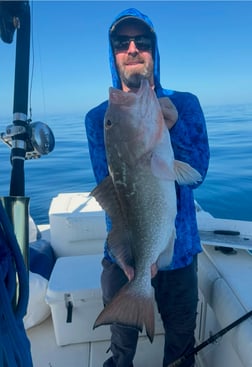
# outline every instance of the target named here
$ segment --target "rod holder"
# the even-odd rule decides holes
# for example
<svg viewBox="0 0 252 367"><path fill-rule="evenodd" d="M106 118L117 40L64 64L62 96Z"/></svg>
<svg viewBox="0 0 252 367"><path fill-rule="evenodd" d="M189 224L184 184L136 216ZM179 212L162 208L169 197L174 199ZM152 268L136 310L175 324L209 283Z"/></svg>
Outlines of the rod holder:
<svg viewBox="0 0 252 367"><path fill-rule="evenodd" d="M27 271L29 268L29 200L31 200L27 197L21 197L9 196L7 197L1 197L0 199L13 227L14 232L16 236L24 261Z"/></svg>

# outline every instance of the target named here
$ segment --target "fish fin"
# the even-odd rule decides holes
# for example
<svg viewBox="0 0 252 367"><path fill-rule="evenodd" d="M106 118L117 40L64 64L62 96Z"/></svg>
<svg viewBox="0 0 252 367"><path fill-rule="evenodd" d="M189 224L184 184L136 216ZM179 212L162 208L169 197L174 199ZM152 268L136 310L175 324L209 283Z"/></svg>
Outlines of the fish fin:
<svg viewBox="0 0 252 367"><path fill-rule="evenodd" d="M194 184L203 180L200 174L197 170L193 168L187 163L181 161L175 160L174 159L174 164L175 180L181 185L187 185Z"/></svg>
<svg viewBox="0 0 252 367"><path fill-rule="evenodd" d="M112 228L107 237L108 247L110 251L112 256L116 259L116 261L125 273L129 280L132 280L134 276L133 259L131 248L131 234L128 228L127 220L124 217L111 176L107 176L95 189L91 191L90 195L94 196L97 201L106 212L109 216L112 222Z"/></svg>
<svg viewBox="0 0 252 367"><path fill-rule="evenodd" d="M175 174L172 166L169 166L169 164L166 159L163 159L162 155L156 154L158 153L153 153L152 157L151 158L151 170L154 176L158 177L158 178L166 180L170 180L175 181Z"/></svg>
<svg viewBox="0 0 252 367"><path fill-rule="evenodd" d="M148 296L144 296L138 293L137 292L132 285L133 285L134 281L128 283L119 291L108 305L107 304L101 313L100 313L95 322L93 327L94 329L102 325L113 324L118 324L123 326L135 328L142 332L144 324L145 326L147 335L151 343L153 341L155 324L154 317L154 307L152 295Z"/></svg>
<svg viewBox="0 0 252 367"><path fill-rule="evenodd" d="M108 235L107 240L109 250L119 266L120 266L129 280L132 280L134 276L134 265L132 253L130 243L131 245L130 234L128 230L122 227L116 225L114 226L112 221L112 228Z"/></svg>
<svg viewBox="0 0 252 367"><path fill-rule="evenodd" d="M119 203L115 189L113 183L111 176L106 176L104 180L91 191L90 195L94 197L100 205L107 213L111 218L114 216L118 216L118 213L122 214L121 213L120 203Z"/></svg>
<svg viewBox="0 0 252 367"><path fill-rule="evenodd" d="M172 260L174 249L174 244L176 237L176 232L175 228L174 228L168 242L168 244L164 251L160 254L156 262L158 270L159 269L165 268L168 266L169 266Z"/></svg>

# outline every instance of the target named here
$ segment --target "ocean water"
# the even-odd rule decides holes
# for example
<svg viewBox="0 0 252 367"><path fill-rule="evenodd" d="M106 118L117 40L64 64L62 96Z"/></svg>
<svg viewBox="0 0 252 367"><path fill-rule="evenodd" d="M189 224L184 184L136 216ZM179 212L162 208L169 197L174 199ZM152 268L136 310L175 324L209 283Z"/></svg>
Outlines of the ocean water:
<svg viewBox="0 0 252 367"><path fill-rule="evenodd" d="M203 107L207 123L211 156L209 170L206 179L202 185L194 191L196 199L204 210L209 211L214 217L244 220L252 220L252 104L248 105L232 105ZM47 121L41 120L49 125L55 135L55 148L50 154L39 159L25 161L25 195L30 198L30 213L37 224L48 223L48 212L52 198L62 193L90 191L95 186L95 182L90 162L84 126L84 114L60 115L47 116ZM11 172L10 157L10 149L0 141L0 196L8 196ZM4 132L10 121L0 118L0 132ZM33 122L39 120L34 117Z"/></svg>

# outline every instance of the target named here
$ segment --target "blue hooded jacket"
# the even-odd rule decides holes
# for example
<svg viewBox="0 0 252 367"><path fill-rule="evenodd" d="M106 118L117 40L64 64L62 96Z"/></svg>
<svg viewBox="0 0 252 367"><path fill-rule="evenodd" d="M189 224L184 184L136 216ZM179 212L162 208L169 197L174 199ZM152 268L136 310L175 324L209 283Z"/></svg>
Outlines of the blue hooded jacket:
<svg viewBox="0 0 252 367"><path fill-rule="evenodd" d="M178 119L176 123L170 130L171 141L174 152L175 159L183 161L189 164L199 172L202 176L202 183L206 175L209 162L209 150L208 139L205 120L201 107L197 97L191 93L174 91L162 88L160 81L160 60L157 39L152 22L148 17L136 9L131 8L122 12L116 17L109 30L109 59L112 77L112 86L121 90L121 84L117 69L110 39L110 35L116 22L122 17L129 16L133 16L143 21L149 26L153 33L154 37L154 47L153 51L155 92L158 98L168 96L178 110ZM196 254L202 251L199 238L196 219L196 214L194 202L193 191L198 185L185 185L181 186L176 183L177 204L176 231L177 238L175 242L173 260L169 267L161 270L169 270L183 267L189 265ZM88 112L85 118L85 124L91 161L95 177L98 185L108 174L109 176L104 141L104 133L103 126L105 113L108 105L108 100ZM104 254L107 259L113 262L113 259L109 255L106 242ZM109 231L111 227L110 219L106 215L107 229Z"/></svg>

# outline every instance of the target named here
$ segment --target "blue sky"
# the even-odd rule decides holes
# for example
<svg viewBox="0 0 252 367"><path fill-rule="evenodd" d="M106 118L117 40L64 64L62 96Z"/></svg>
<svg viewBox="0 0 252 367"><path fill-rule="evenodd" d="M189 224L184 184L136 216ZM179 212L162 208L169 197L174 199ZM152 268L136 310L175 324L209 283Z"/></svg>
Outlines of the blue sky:
<svg viewBox="0 0 252 367"><path fill-rule="evenodd" d="M108 48L107 31L115 16L122 10L129 7L136 7L152 19L158 36L161 59L161 83L166 88L193 92L198 96L203 106L252 102L252 49L251 45L252 23L251 19L252 9L252 2L246 1L136 1L35 1L31 5L33 22L31 65L34 63L31 104L34 118L38 114L86 112L90 108L106 99L111 81L108 59ZM3 116L12 116L15 49L15 40L10 46L0 41L0 121Z"/></svg>

